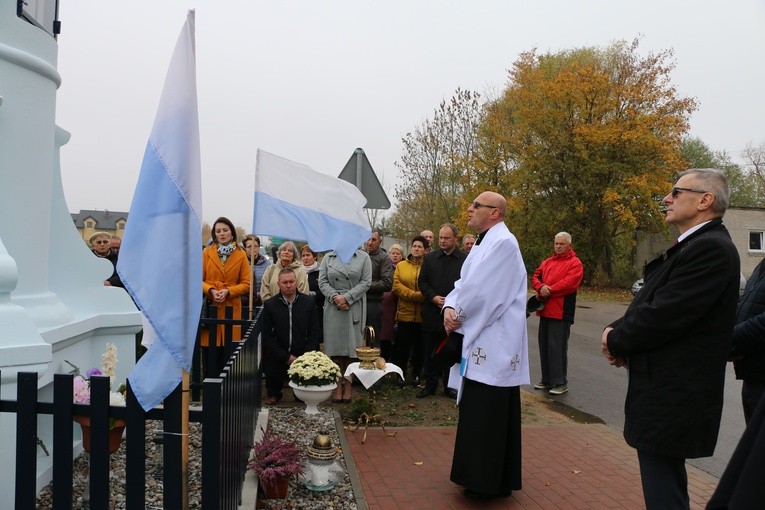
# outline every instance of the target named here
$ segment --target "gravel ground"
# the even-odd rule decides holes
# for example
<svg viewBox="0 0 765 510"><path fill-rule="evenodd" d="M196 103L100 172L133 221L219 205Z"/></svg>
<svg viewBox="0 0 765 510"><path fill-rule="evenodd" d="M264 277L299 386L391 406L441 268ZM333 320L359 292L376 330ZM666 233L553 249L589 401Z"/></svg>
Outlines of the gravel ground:
<svg viewBox="0 0 765 510"><path fill-rule="evenodd" d="M332 411L322 407L320 415L306 416L302 407L271 408L269 414L269 427L279 436L297 442L305 451L319 432L327 432L336 447L341 445ZM344 478L338 482L332 490L314 493L297 481L291 481L288 495L285 500L266 500L264 508L276 509L284 508L354 510L358 508L346 468ZM163 509L162 478L162 447L152 441L147 441L146 509ZM189 477L189 508L201 509L201 428L200 424L190 423ZM110 489L112 510L125 510L125 442L111 457ZM83 453L75 459L73 474L73 509L90 509L87 498L82 496L86 491L88 476L88 453ZM52 483L38 494L36 509L41 510L52 510ZM147 437L151 437L160 432L161 421L147 421ZM337 458L342 467L347 468L341 453Z"/></svg>
<svg viewBox="0 0 765 510"><path fill-rule="evenodd" d="M162 474L163 461L161 444L148 440L146 444L146 510L163 509ZM189 454L189 507L193 509L201 509L201 425L197 423L190 423ZM125 510L125 441L111 457L110 487L111 501L110 510ZM88 454L84 452L74 460L73 477L73 509L89 509L86 493L88 478ZM40 510L52 509L52 484L49 484L38 494L36 508ZM151 420L146 422L146 435L150 438L161 432L162 421Z"/></svg>
<svg viewBox="0 0 765 510"><path fill-rule="evenodd" d="M340 447L340 441L335 422L334 415L330 409L320 407L321 414L310 416L306 415L302 406L298 407L269 407L269 428L275 433L285 439L292 440L299 444L304 451L312 444L315 436L320 432L326 433L330 436L335 447ZM342 453L336 458L345 470L343 478L330 490L325 492L312 492L301 483L295 480L291 481L288 494L286 500L264 500L265 508L274 510L283 508L313 510L333 509L338 510L357 510L356 502L344 457Z"/></svg>

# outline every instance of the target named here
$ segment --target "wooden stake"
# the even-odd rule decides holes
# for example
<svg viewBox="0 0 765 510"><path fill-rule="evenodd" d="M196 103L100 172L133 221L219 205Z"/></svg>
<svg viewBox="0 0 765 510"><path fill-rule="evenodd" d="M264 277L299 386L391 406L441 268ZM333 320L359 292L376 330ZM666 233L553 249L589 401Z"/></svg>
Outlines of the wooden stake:
<svg viewBox="0 0 765 510"><path fill-rule="evenodd" d="M189 478L188 474L189 456L189 373L183 369L182 376L181 424L182 432L181 438L182 468L181 476L182 490L182 506L183 510L189 510L188 482Z"/></svg>
<svg viewBox="0 0 765 510"><path fill-rule="evenodd" d="M249 315L248 320L252 321L253 317L254 301L254 289L255 283L254 266L255 260L254 256L250 256L250 277L249 300ZM256 240L252 239L253 245ZM245 250L246 253L246 247Z"/></svg>

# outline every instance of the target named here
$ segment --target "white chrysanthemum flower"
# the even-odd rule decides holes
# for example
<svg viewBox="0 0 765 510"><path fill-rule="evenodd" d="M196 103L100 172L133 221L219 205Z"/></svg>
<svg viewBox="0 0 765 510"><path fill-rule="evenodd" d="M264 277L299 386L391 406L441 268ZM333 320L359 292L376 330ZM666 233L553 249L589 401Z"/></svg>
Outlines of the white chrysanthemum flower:
<svg viewBox="0 0 765 510"><path fill-rule="evenodd" d="M117 392L110 392L110 406L125 406L126 402L124 397L121 393Z"/></svg>
<svg viewBox="0 0 765 510"><path fill-rule="evenodd" d="M291 380L297 384L317 384L322 385L334 382L340 375L339 367L327 356L323 353L318 351L310 351L297 358L291 365L288 370L288 374Z"/></svg>

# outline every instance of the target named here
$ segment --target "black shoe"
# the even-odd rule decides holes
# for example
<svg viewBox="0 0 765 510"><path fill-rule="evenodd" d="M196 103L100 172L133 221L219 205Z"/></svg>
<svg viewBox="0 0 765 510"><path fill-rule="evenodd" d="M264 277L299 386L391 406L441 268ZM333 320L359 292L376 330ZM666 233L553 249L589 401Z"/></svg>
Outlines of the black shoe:
<svg viewBox="0 0 765 510"><path fill-rule="evenodd" d="M469 499L480 499L487 500L485 499L503 498L507 497L511 495L511 490L506 494L490 494L478 492L472 490L467 488L466 487L463 491L464 496Z"/></svg>
<svg viewBox="0 0 765 510"><path fill-rule="evenodd" d="M420 383L420 377L418 376L414 376L411 383L413 387L418 387Z"/></svg>
<svg viewBox="0 0 765 510"><path fill-rule="evenodd" d="M452 388L448 388L444 390L444 395L449 398L455 400L457 399L458 394L457 390L451 389Z"/></svg>
<svg viewBox="0 0 765 510"><path fill-rule="evenodd" d="M423 389L415 396L418 398L423 398L429 396L431 396L435 394L436 390L435 388L428 389L427 387Z"/></svg>

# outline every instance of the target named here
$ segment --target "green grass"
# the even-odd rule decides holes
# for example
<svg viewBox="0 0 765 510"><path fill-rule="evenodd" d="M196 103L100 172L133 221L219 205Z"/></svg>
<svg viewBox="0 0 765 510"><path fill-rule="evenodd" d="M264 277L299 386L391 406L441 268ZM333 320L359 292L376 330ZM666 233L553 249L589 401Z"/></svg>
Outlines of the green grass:
<svg viewBox="0 0 765 510"><path fill-rule="evenodd" d="M628 288L591 286L581 286L578 290L577 295L577 299L587 301L610 302L630 302L633 297ZM528 292L529 296L534 293L533 288L529 287Z"/></svg>
<svg viewBox="0 0 765 510"><path fill-rule="evenodd" d="M632 295L627 288L585 287L583 286L578 289L577 298L578 300L607 302L630 302L632 299Z"/></svg>

